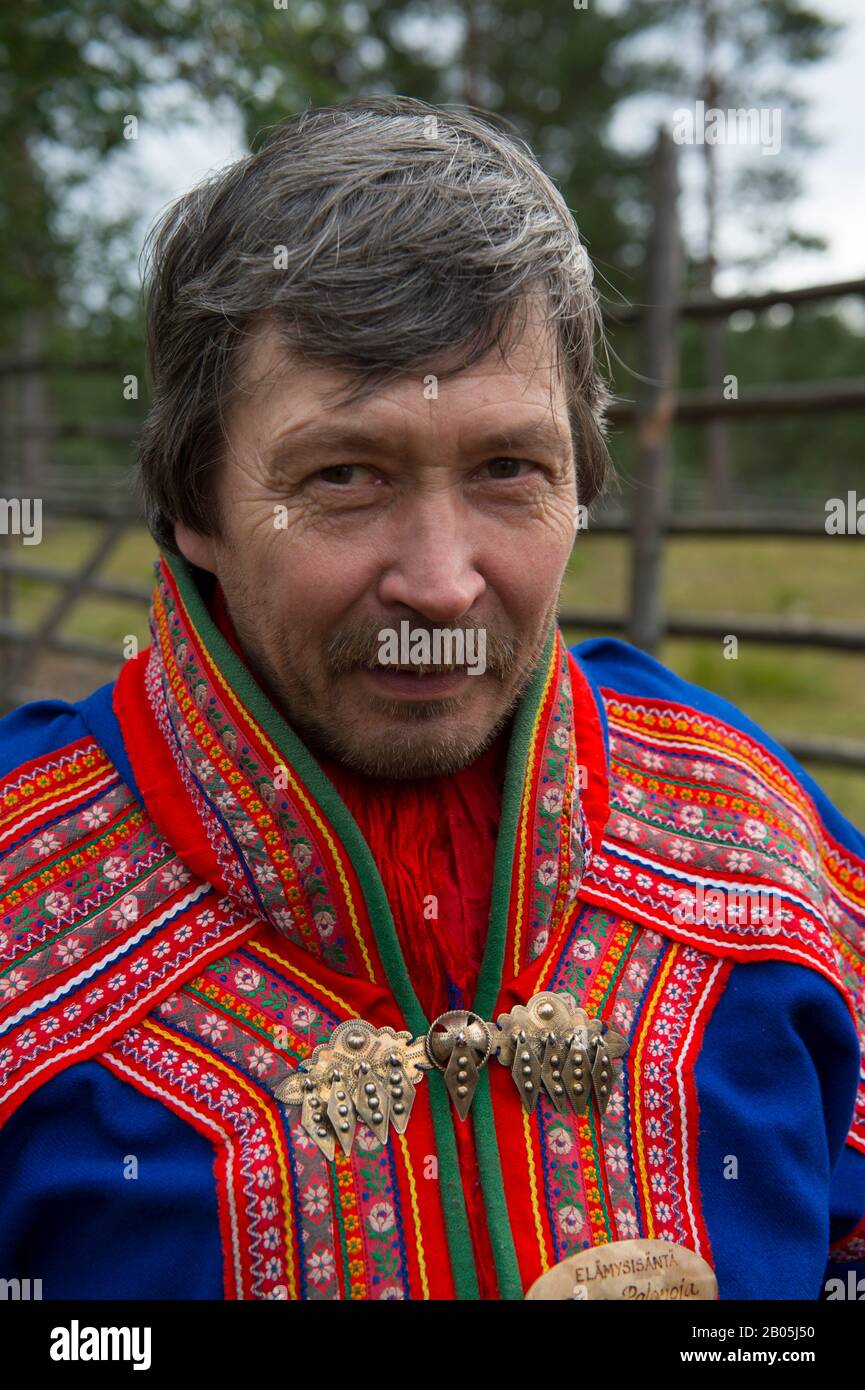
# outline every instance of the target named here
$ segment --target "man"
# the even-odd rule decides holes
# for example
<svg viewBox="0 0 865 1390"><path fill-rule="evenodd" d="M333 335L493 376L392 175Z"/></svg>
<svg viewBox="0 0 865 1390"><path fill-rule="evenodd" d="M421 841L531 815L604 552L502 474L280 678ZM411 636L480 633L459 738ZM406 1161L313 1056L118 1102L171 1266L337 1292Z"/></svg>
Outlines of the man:
<svg viewBox="0 0 865 1390"><path fill-rule="evenodd" d="M600 639L567 652L554 620L578 516L604 485L603 390L593 359L598 320L590 267L565 204L523 145L477 118L388 97L292 118L265 147L186 196L164 217L151 248L148 342L154 399L140 447L148 523L162 550L151 612L152 645L86 701L29 704L3 723L3 1130L0 1134L0 1276L42 1279L44 1297L517 1299L573 1255L625 1241L632 1272L658 1260L648 1239L713 1273L721 1297L813 1299L860 1254L865 1178L854 1009L862 1006L865 842L786 753L735 709L624 644ZM613 1264L590 1273L611 1297Z"/></svg>

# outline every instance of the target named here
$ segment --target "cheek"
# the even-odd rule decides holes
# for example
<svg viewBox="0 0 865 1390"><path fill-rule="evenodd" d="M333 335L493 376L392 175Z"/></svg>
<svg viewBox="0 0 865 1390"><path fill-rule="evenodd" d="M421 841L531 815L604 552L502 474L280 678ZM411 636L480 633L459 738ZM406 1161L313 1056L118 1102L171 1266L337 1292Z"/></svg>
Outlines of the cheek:
<svg viewBox="0 0 865 1390"><path fill-rule="evenodd" d="M345 621L346 615L357 610L375 583L375 573L367 557L357 552L350 543L342 544L337 550L318 543L311 537L302 539L277 531L259 551L250 567L252 583L247 589L255 609L269 613L271 627L313 640L319 635L329 637L334 627Z"/></svg>
<svg viewBox="0 0 865 1390"><path fill-rule="evenodd" d="M528 530L522 536L510 537L507 545L489 553L488 562L483 572L488 586L512 621L525 626L543 619L557 599L572 547L570 535L548 528L540 538Z"/></svg>

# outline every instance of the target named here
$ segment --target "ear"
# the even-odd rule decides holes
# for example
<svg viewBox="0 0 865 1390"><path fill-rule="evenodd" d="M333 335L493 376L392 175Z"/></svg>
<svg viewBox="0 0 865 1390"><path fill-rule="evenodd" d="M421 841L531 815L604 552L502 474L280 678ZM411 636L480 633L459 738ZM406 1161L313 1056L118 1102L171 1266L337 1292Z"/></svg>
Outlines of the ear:
<svg viewBox="0 0 865 1390"><path fill-rule="evenodd" d="M175 527L175 539L178 549L189 563L217 575L216 546L213 538L194 531L182 522L176 522Z"/></svg>

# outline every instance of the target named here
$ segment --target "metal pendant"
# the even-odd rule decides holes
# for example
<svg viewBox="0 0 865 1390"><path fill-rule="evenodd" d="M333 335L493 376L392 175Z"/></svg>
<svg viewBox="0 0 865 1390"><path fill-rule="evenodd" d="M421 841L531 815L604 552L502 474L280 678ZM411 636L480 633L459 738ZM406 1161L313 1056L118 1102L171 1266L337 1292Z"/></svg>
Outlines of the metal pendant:
<svg viewBox="0 0 865 1390"><path fill-rule="evenodd" d="M340 1070L334 1069L331 1075L331 1091L326 1114L343 1151L347 1155L351 1152L357 1122L358 1114L349 1083Z"/></svg>
<svg viewBox="0 0 865 1390"><path fill-rule="evenodd" d="M567 1051L553 1033L547 1033L541 1072L542 1083L551 1102L559 1112L565 1112L569 1106L564 1077L565 1064L567 1060Z"/></svg>
<svg viewBox="0 0 865 1390"><path fill-rule="evenodd" d="M477 1086L481 1070L491 1053L492 1041L490 1026L478 1015L468 1011L451 1011L440 1016L433 1022L426 1037L426 1049L430 1063L443 1072L446 1087L461 1120L467 1117Z"/></svg>
<svg viewBox="0 0 865 1390"><path fill-rule="evenodd" d="M414 1099L416 1087L428 1066L423 1038L413 1039L409 1032L396 1032L388 1027L377 1029L360 1019L340 1023L327 1043L320 1044L298 1070L284 1079L273 1092L284 1103L301 1106L301 1126L328 1159L333 1159L337 1140L346 1155L350 1154L359 1120L384 1144L387 1140L389 1127L404 1133Z"/></svg>
<svg viewBox="0 0 865 1390"><path fill-rule="evenodd" d="M575 1037L566 1048L566 1056L563 1071L563 1080L570 1105L575 1114L581 1115L585 1113L592 1095L591 1070L588 1049Z"/></svg>
<svg viewBox="0 0 865 1390"><path fill-rule="evenodd" d="M613 1060L627 1051L627 1040L599 1019L591 1019L570 993L546 991L533 996L526 1005L519 1005L497 1018L497 1025L502 1035L497 1047L498 1061L509 1067L525 1110L530 1113L534 1109L541 1082L555 1108L564 1113L569 1107L577 1114L585 1113L594 1092L600 1113L606 1109L614 1085Z"/></svg>
<svg viewBox="0 0 865 1390"><path fill-rule="evenodd" d="M529 1036L525 1029L520 1029L516 1036L511 1074L519 1092L525 1110L530 1114L534 1108L539 1094L542 1068L539 1052L539 1042L543 1051L543 1040L536 1035Z"/></svg>
<svg viewBox="0 0 865 1390"><path fill-rule="evenodd" d="M301 1119L302 1126L329 1161L333 1160L335 1149L335 1137L333 1129L327 1118L326 1105L312 1079L307 1079L302 1102Z"/></svg>

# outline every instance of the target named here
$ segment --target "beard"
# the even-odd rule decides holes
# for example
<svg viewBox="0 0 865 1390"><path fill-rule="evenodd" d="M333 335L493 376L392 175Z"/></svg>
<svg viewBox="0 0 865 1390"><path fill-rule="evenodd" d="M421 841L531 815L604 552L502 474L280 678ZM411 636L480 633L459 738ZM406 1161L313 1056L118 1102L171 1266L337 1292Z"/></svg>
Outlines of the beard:
<svg viewBox="0 0 865 1390"><path fill-rule="evenodd" d="M497 737L510 720L534 673L557 609L552 604L540 632L528 640L486 630L486 670L471 681L486 681L489 696L482 711L474 710L464 694L429 700L400 700L372 694L360 701L350 683L353 672L380 670L378 635L393 619L365 620L334 631L317 662L310 643L297 643L275 623L237 575L226 575L222 582L229 613L250 670L287 722L314 754L324 754L353 771L369 777L406 780L453 774L472 763ZM413 627L432 631L431 624L415 615L411 619ZM418 668L421 674L451 669L432 665ZM452 630L480 627L471 621L453 625Z"/></svg>

